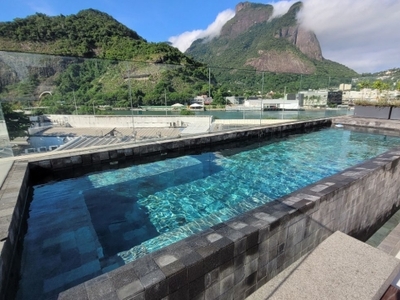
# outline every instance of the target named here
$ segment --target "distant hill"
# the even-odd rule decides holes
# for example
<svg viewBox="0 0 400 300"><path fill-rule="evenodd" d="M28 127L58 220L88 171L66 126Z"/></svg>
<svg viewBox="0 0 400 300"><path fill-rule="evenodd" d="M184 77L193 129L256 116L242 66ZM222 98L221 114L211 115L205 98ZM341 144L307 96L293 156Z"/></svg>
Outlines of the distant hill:
<svg viewBox="0 0 400 300"><path fill-rule="evenodd" d="M129 107L131 97L135 106L165 104L165 96L168 95L168 102L186 102L191 98L206 91L205 85L210 80L206 66L192 59L167 43L149 43L134 31L123 25L107 14L93 9L81 10L75 15L50 17L43 14L37 14L9 22L0 22L0 98L9 100L16 99L37 99L46 91L51 91L52 96L46 96L43 103L52 108L51 112L70 112L74 110L74 105L61 105L65 98L71 99L75 98L78 106L82 107L81 113L90 112L92 104ZM56 56L45 56L37 54L47 54ZM56 100L61 104L55 105Z"/></svg>
<svg viewBox="0 0 400 300"><path fill-rule="evenodd" d="M287 13L281 16L271 18L273 11L273 5L258 4L247 2L237 4L235 16L223 26L220 36L209 41L205 39L196 40L186 52L195 59L214 67L242 69L274 73L291 73L307 75L321 75L325 77L353 77L358 75L354 70L335 62L324 59L318 40L315 34L299 25L295 16L302 7L301 1L293 4ZM228 75L222 74L216 78L224 77L228 80Z"/></svg>
<svg viewBox="0 0 400 300"><path fill-rule="evenodd" d="M399 81L400 83L400 68L393 68L391 69L390 69L373 73L363 73L359 78L359 80L372 82L378 80L380 80L388 83L391 85L395 86Z"/></svg>
<svg viewBox="0 0 400 300"><path fill-rule="evenodd" d="M39 13L22 19L18 18L11 22L0 22L0 50L70 56L84 57L88 58L92 57L108 59L115 59L126 60L133 59L159 63L195 63L176 49L165 43L149 43L135 32L117 21L107 14L93 9L79 11L76 15L50 17Z"/></svg>

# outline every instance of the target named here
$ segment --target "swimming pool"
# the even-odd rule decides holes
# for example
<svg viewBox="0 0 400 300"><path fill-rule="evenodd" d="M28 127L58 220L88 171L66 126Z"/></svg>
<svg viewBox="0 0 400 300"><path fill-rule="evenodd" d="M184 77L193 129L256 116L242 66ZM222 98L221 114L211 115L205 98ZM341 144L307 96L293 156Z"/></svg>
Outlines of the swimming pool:
<svg viewBox="0 0 400 300"><path fill-rule="evenodd" d="M30 298L43 299L55 295L60 291L115 268L134 259L250 209L261 205L379 154L400 144L399 137L375 135L339 129L324 129L304 135L293 135L273 143L269 142L249 146L244 149L229 149L175 158L106 172L89 174L78 178L35 186L28 221L28 231L25 237L20 287L18 299Z"/></svg>

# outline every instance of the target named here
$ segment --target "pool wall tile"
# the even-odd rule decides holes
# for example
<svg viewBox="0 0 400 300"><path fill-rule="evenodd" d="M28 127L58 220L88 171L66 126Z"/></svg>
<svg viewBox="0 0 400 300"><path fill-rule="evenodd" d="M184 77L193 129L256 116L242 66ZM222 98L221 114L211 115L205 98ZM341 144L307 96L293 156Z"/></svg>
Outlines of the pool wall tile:
<svg viewBox="0 0 400 300"><path fill-rule="evenodd" d="M147 255L117 269L61 293L58 299L101 299L106 297L120 299L221 299L228 298L243 299L283 270L297 259L311 251L334 231L339 230L362 239L374 229L370 227L385 219L400 203L398 192L400 184L397 179L400 175L399 157L400 149L395 149L362 164L320 181L282 198L218 225L168 247L159 252ZM324 126L331 121L318 121L296 122L292 124L208 135L208 137L185 138L130 147L124 146L123 151L113 149L99 152L87 150L70 154L57 154L43 160L35 158L28 162L15 162L1 190L0 204L9 209L14 200L17 207L12 214L5 212L4 218L0 212L0 221L11 222L8 231L2 234L6 239L3 245L1 266L2 298L7 300L6 291L16 291L16 275L15 271L20 253L16 246L20 240L21 219L25 213L30 172L36 176L43 170L55 172L69 170L78 171L84 166L99 166L109 168L109 161L137 160L172 149L176 152L204 147L208 144L249 137L267 137L298 128ZM177 259L165 264L157 264L157 255L171 255ZM90 264L91 269L101 267Z"/></svg>
<svg viewBox="0 0 400 300"><path fill-rule="evenodd" d="M27 167L28 163L24 161L13 162L8 175L1 188L0 211L1 209L0 224L1 254L1 260L0 264L1 270L0 277L2 288L0 295L5 299L10 295L12 298L16 291L18 275L18 271L20 267L21 257L22 240L21 236L24 229L25 219L27 215L27 202L29 190L29 177L30 173ZM8 286L10 290L4 290L4 286Z"/></svg>

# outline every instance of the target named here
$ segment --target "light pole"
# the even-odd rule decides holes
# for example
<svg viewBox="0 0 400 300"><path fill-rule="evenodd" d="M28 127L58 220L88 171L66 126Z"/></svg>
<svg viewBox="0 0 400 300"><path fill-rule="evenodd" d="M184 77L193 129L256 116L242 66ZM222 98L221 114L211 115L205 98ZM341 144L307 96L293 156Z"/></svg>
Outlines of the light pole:
<svg viewBox="0 0 400 300"><path fill-rule="evenodd" d="M300 80L299 91L301 91L302 81L302 74L300 74Z"/></svg>
<svg viewBox="0 0 400 300"><path fill-rule="evenodd" d="M128 78L129 94L131 108L131 112L132 126L132 127L134 131L134 127L133 110L133 103L131 87L131 81L130 74L128 74Z"/></svg>
<svg viewBox="0 0 400 300"><path fill-rule="evenodd" d="M73 96L74 100L75 108L76 115L78 115L77 107L75 95L75 94L73 89Z"/></svg>
<svg viewBox="0 0 400 300"><path fill-rule="evenodd" d="M263 110L263 97L264 81L264 72L262 72L262 83L261 94L260 107L261 105L260 110L260 125L261 127L261 122Z"/></svg>
<svg viewBox="0 0 400 300"><path fill-rule="evenodd" d="M165 112L167 116L167 100L166 93L166 89L164 89L165 99Z"/></svg>
<svg viewBox="0 0 400 300"><path fill-rule="evenodd" d="M209 83L208 81L209 85L209 92L208 96L210 99L211 95L211 90L210 92L211 88L210 71L210 68L208 68L208 79Z"/></svg>

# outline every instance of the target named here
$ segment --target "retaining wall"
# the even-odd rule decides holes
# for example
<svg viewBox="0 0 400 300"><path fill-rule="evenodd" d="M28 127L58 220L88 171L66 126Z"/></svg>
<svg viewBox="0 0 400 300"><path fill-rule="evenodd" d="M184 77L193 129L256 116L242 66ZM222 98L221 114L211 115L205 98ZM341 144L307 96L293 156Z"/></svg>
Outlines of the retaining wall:
<svg viewBox="0 0 400 300"><path fill-rule="evenodd" d="M184 127L189 125L187 124L211 124L212 120L212 116L139 116L141 115L126 116L86 115L46 115L53 123L57 123L63 126L68 124L73 127L88 128L115 127L121 127L132 128L132 123L134 123L134 127Z"/></svg>

